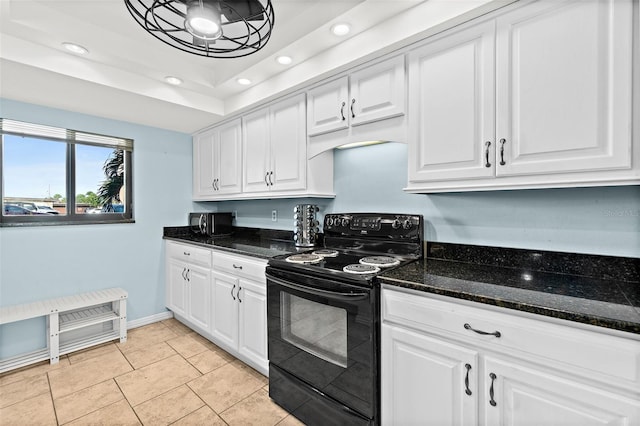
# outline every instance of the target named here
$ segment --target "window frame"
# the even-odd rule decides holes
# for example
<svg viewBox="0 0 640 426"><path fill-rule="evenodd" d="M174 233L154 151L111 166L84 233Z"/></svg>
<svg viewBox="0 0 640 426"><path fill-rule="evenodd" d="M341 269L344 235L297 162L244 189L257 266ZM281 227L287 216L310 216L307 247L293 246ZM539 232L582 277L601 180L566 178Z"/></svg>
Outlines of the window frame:
<svg viewBox="0 0 640 426"><path fill-rule="evenodd" d="M0 205L2 209L0 213L0 227L54 225L99 224L122 223L134 223L133 196L133 139L104 135L95 133L36 124L5 118L0 118L0 165L4 164L4 136L8 135L45 140L57 143L66 143L65 175L66 179L66 215L4 215L4 175L0 170ZM103 212L99 214L76 213L76 145L97 146L122 150L124 154L124 185L125 189L124 212L120 213L112 212Z"/></svg>

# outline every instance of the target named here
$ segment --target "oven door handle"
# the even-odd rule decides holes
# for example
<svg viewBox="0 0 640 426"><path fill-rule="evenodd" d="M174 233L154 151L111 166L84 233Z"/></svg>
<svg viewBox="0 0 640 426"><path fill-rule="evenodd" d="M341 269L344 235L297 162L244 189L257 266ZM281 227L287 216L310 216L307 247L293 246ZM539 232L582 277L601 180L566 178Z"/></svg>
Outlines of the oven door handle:
<svg viewBox="0 0 640 426"><path fill-rule="evenodd" d="M348 293L337 292L329 290L324 290L302 285L288 282L268 274L266 274L268 280L270 280L279 285L296 290L306 292L318 296L331 298L337 300L350 301L364 299L370 296L368 292Z"/></svg>

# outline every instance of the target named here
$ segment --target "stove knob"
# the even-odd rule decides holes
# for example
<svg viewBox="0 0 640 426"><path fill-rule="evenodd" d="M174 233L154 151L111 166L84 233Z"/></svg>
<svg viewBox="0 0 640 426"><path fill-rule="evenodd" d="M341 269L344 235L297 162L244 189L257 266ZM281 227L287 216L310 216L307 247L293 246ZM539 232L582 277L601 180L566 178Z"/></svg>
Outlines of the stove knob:
<svg viewBox="0 0 640 426"><path fill-rule="evenodd" d="M398 219L395 219L392 224L392 228L394 229L398 229L400 228L402 224L401 223Z"/></svg>
<svg viewBox="0 0 640 426"><path fill-rule="evenodd" d="M405 219L403 226L405 230L408 230L412 228L412 223L408 218L406 221Z"/></svg>
<svg viewBox="0 0 640 426"><path fill-rule="evenodd" d="M326 221L326 222L328 226L332 226L334 222L334 219L332 217L328 217Z"/></svg>
<svg viewBox="0 0 640 426"><path fill-rule="evenodd" d="M349 220L347 218L343 218L342 221L342 226L345 227L349 226Z"/></svg>

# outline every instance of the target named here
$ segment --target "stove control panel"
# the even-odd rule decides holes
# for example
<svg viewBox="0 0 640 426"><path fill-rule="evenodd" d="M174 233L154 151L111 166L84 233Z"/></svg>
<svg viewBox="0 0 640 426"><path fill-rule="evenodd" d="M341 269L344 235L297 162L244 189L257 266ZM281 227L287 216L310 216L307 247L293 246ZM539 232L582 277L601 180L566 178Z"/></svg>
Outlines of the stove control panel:
<svg viewBox="0 0 640 426"><path fill-rule="evenodd" d="M325 215L324 222L324 231L326 235L347 236L360 236L410 238L420 234L422 227L422 216L418 215L396 214L343 213L341 214L331 214Z"/></svg>

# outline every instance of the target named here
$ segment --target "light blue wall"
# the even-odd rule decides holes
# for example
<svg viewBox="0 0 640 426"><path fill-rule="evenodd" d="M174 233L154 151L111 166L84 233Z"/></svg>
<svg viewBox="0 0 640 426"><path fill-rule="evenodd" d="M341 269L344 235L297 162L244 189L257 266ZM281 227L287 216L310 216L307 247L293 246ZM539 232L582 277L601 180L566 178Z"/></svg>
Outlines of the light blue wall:
<svg viewBox="0 0 640 426"><path fill-rule="evenodd" d="M588 188L500 191L425 195L404 193L402 189L407 183L407 146L398 142L336 151L334 169L336 198L332 200L270 200L209 203L216 204L219 210L238 211L237 225L289 229L293 229L293 207L300 202L314 202L322 207L318 217L331 212L390 212L423 214L426 222L425 238L432 241L620 256L640 257L640 186ZM278 222L271 222L271 209L278 209Z"/></svg>
<svg viewBox="0 0 640 426"><path fill-rule="evenodd" d="M129 291L128 320L135 320L165 311L164 304L164 277L162 231L164 226L179 226L187 224L186 214L194 208L191 198L191 139L190 135L7 100L0 98L0 117L130 138L134 139L133 171L134 175L134 224L50 226L15 228L0 228L0 306L4 306L117 286ZM34 334L25 332L27 325L19 324L13 327L0 327L0 358L24 349L25 340Z"/></svg>

